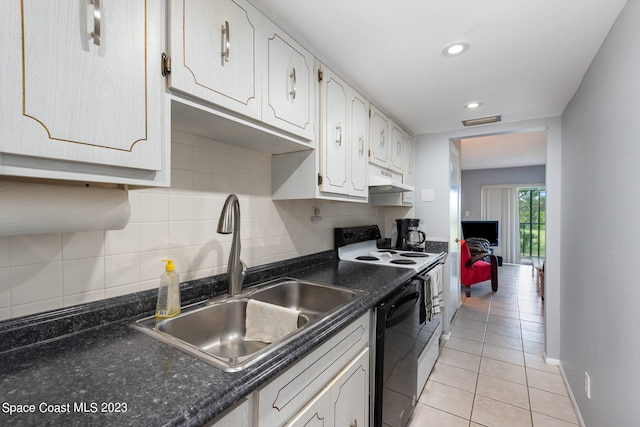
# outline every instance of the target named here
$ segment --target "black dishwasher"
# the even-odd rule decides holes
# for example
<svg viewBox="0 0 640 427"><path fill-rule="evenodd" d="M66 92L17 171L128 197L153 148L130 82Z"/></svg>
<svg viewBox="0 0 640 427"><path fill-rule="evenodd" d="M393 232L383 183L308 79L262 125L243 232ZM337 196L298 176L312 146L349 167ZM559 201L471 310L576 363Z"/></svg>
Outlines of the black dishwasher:
<svg viewBox="0 0 640 427"><path fill-rule="evenodd" d="M394 427L406 427L425 382L419 380L422 367L421 355L426 354L425 349L439 326L439 316L434 316L431 321L425 321L424 315L421 317L421 307L425 301L422 293L425 288L422 279L415 278L401 287L376 307L376 322L374 406L374 426L380 427L384 424ZM438 351L436 347L435 352L436 359Z"/></svg>

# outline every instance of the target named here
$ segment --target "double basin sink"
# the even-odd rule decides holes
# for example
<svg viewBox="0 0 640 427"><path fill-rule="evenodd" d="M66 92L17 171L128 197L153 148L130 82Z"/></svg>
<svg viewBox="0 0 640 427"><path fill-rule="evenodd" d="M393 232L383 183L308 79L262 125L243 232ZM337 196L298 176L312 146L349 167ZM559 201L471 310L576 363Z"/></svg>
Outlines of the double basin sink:
<svg viewBox="0 0 640 427"><path fill-rule="evenodd" d="M154 316L138 320L132 326L148 335L194 356L212 365L229 372L240 371L263 358L291 340L308 330L318 323L350 305L364 292L325 284L289 278L282 278L245 289L242 294L235 296L226 295L184 308L180 315L157 322ZM245 340L246 324L246 310L249 299L255 300L300 311L297 330L271 343Z"/></svg>

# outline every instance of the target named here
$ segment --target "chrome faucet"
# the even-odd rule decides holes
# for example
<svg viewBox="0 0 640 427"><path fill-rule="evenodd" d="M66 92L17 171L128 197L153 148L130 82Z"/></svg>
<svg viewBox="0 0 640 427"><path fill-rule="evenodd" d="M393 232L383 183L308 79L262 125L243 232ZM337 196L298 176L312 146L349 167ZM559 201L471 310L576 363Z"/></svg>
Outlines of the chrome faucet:
<svg viewBox="0 0 640 427"><path fill-rule="evenodd" d="M225 201L218 223L217 232L221 234L229 234L233 232L232 244L228 262L227 276L228 290L228 294L232 296L240 293L246 270L246 264L240 260L241 247L240 240L240 208L238 198L235 194L230 194Z"/></svg>

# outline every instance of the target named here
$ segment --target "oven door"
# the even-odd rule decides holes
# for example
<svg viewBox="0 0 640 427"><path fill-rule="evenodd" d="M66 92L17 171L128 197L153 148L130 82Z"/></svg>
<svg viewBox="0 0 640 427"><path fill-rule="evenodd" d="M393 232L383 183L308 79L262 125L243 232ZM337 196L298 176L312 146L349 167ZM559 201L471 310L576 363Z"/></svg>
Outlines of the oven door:
<svg viewBox="0 0 640 427"><path fill-rule="evenodd" d="M420 393L418 374L419 358L427 344L428 336L422 330L426 324L421 319L421 308L423 304L421 280L412 280L376 308L376 348L375 371L374 426L387 425L403 427L407 425Z"/></svg>

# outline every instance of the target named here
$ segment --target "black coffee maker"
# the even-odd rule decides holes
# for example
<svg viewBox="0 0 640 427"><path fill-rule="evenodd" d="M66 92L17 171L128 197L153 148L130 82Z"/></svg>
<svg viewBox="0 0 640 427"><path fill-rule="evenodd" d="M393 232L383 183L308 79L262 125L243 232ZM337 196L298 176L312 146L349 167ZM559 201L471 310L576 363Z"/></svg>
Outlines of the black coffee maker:
<svg viewBox="0 0 640 427"><path fill-rule="evenodd" d="M396 249L410 251L424 251L423 243L425 242L426 237L424 232L418 230L420 220L413 218L406 218L404 219L396 219L397 227L397 234Z"/></svg>

